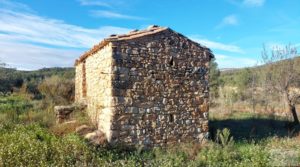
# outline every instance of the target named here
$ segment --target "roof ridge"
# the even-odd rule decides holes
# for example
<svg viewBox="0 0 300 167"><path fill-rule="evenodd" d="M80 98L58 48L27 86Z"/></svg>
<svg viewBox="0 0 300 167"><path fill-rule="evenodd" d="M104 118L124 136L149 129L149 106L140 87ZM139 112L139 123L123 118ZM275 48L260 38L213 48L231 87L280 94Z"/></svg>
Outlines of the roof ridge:
<svg viewBox="0 0 300 167"><path fill-rule="evenodd" d="M200 44L177 32L168 27L161 27L157 25L152 25L147 28L148 29L140 30L136 30L138 29L133 30L126 34L122 34L116 35L118 34L113 34L108 37L103 39L102 41L95 45L88 51L86 52L75 61L75 65L83 61L88 57L104 47L109 43L111 42L129 40L134 39L149 35L154 34L167 30L169 30L176 34L185 38L191 42L195 43L196 44L200 47L202 47L209 50L210 52L212 51L208 48Z"/></svg>
<svg viewBox="0 0 300 167"><path fill-rule="evenodd" d="M152 28L148 28L144 30L135 30L128 32L130 33L117 35L114 34L107 38L104 39L108 40L115 41L117 40L118 41L130 39L136 38L140 37L145 36L156 33L163 31L170 28L167 27L150 27Z"/></svg>
<svg viewBox="0 0 300 167"><path fill-rule="evenodd" d="M152 25L147 28L148 29L142 30L133 30L126 34L119 34L121 35L113 34L109 36L111 37L105 38L100 42L92 47L89 51L86 52L75 61L75 65L76 65L80 62L84 61L87 57L93 54L104 47L105 46L110 42L128 40L133 39L149 35L153 34L169 29L168 27L161 27L156 25Z"/></svg>

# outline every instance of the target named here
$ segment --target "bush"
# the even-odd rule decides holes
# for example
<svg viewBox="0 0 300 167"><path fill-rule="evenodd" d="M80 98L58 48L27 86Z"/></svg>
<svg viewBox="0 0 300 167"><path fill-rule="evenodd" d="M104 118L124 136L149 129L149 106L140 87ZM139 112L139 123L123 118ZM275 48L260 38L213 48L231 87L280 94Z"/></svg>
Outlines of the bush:
<svg viewBox="0 0 300 167"><path fill-rule="evenodd" d="M52 104L59 105L65 104L69 104L73 102L74 98L75 91L75 87L74 80L72 79L67 79L61 78L57 76L53 76L49 78L47 78L40 83L38 87L38 89L45 98L46 101Z"/></svg>
<svg viewBox="0 0 300 167"><path fill-rule="evenodd" d="M33 108L33 104L31 103L25 98L21 96L19 96L13 95L15 96L0 96L0 121L3 122L17 122L19 119L19 115L24 114Z"/></svg>
<svg viewBox="0 0 300 167"><path fill-rule="evenodd" d="M13 96L0 96L0 123L7 123L9 122L18 124L19 123L23 123L27 124L32 123L34 122L39 123L46 127L49 127L53 125L55 121L55 115L53 111L53 106L49 106L45 109L41 110L41 101L33 101L29 99L25 96L15 95L11 95Z"/></svg>
<svg viewBox="0 0 300 167"><path fill-rule="evenodd" d="M27 111L33 107L33 105L25 98L21 96L13 95L15 96L9 96L5 97L5 96L0 97L0 111L1 113L5 112L14 111L18 113L21 113Z"/></svg>
<svg viewBox="0 0 300 167"><path fill-rule="evenodd" d="M36 124L26 126L22 125L2 125L0 132L0 166L89 166L92 164L101 164L101 160L94 149L86 144L78 137L74 135L69 135L63 138L59 138L47 132L47 130L43 128Z"/></svg>
<svg viewBox="0 0 300 167"><path fill-rule="evenodd" d="M143 150L140 148L130 150L119 147L99 146L95 146L91 145L74 133L74 129L82 123L86 124L90 121L83 112L78 112L71 116L78 121L73 124L63 124L53 126L55 119L52 105L47 106L46 109L42 110L42 101L31 101L27 96L14 95L10 96L0 97L0 166L118 166L188 166L250 166L270 166L273 162L270 153L274 149L293 151L300 155L299 138L289 138L269 137L263 140L258 140L254 142L247 140L239 140L235 137L236 142L233 141L229 130L221 130L217 135L219 143L209 142L205 145L196 145L191 143L185 144L179 144L165 148L156 148L149 150ZM233 112L230 119L236 120L252 118L254 114ZM247 134L251 133L241 126L240 128L232 129L232 134ZM286 160L275 156L276 160L286 165ZM255 117L264 118L263 115L255 115Z"/></svg>
<svg viewBox="0 0 300 167"><path fill-rule="evenodd" d="M235 143L230 147L224 147L216 143L211 142L198 148L196 155L192 157L188 156L189 149L195 151L195 145L191 144L183 148L182 144L165 148L157 148L150 150L133 149L133 150L123 149L119 147L103 147L90 145L78 136L71 133L64 136L56 136L49 132L48 129L44 128L38 124L23 125L10 123L0 125L0 166L118 166L161 166L165 167L182 166L249 166L268 166L273 163L270 157L270 149L275 148L292 149L299 152L300 148L295 146L299 145L299 141L295 140L272 138L257 143L244 141Z"/></svg>

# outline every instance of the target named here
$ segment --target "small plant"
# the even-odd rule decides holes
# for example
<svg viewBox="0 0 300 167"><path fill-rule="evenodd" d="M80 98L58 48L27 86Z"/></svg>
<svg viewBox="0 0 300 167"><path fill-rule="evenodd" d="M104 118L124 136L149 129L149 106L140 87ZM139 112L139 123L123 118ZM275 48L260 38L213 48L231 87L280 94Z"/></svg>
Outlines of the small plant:
<svg viewBox="0 0 300 167"><path fill-rule="evenodd" d="M231 136L230 135L230 130L228 128L224 128L222 131L218 129L217 132L217 139L216 137L217 142L221 144L223 147L232 146L234 143L233 137Z"/></svg>

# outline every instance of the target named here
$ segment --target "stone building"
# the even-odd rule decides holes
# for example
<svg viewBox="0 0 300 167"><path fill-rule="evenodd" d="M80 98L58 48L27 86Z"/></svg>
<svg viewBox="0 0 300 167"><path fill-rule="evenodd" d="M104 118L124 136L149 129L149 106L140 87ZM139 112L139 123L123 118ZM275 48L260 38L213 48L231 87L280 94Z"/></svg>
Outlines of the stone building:
<svg viewBox="0 0 300 167"><path fill-rule="evenodd" d="M168 28L156 26L150 26L148 29L140 31L136 30L124 35L112 35L104 40L82 55L75 63L76 69L76 102L86 104L88 113L92 121L97 125L98 129L103 132L110 143L120 143L128 145L141 145L150 147L157 146L164 146L168 144L182 142L202 142L208 135L209 86L208 88L209 70L209 63L213 55L209 49Z"/></svg>

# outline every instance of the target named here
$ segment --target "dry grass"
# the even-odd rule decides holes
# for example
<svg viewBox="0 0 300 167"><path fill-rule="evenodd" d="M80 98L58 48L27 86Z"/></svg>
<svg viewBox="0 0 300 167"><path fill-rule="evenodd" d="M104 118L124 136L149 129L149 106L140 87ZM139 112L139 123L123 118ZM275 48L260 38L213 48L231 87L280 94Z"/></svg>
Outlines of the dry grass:
<svg viewBox="0 0 300 167"><path fill-rule="evenodd" d="M50 132L56 135L57 136L63 136L74 133L77 127L81 125L79 122L75 121L69 121L61 124L57 124L49 128Z"/></svg>
<svg viewBox="0 0 300 167"><path fill-rule="evenodd" d="M268 106L262 105L256 105L255 108L248 102L235 102L234 104L230 105L226 105L218 103L214 105L214 106L210 108L210 115L214 117L226 117L232 115L232 114L237 112L240 113L248 113L260 115L266 115L275 117L278 116L283 117L289 120L291 120L293 119L291 113L288 113L285 109L283 106L272 107L277 105L275 104L269 104ZM296 109L298 112L298 116L300 116L300 105L298 105L297 104Z"/></svg>

